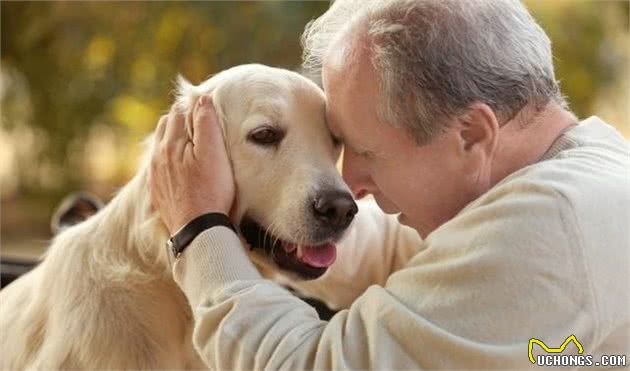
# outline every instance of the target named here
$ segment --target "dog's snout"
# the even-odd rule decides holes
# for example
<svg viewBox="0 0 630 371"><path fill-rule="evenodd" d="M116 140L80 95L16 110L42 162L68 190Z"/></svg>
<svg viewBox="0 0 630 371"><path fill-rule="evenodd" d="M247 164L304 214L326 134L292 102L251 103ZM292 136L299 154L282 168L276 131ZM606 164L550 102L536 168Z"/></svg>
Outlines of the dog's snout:
<svg viewBox="0 0 630 371"><path fill-rule="evenodd" d="M313 202L313 211L317 220L337 230L345 229L350 223L358 211L358 208L351 195L341 192L327 192L319 195Z"/></svg>

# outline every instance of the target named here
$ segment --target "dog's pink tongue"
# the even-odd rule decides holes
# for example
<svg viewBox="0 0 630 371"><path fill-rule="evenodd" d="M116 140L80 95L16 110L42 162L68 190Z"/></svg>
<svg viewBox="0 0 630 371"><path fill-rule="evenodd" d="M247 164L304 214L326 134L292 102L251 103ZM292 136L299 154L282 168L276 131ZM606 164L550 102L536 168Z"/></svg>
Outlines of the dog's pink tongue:
<svg viewBox="0 0 630 371"><path fill-rule="evenodd" d="M333 264L336 258L336 246L331 243L325 243L327 244L316 246L302 246L302 255L300 260L307 264L311 266L320 268L327 267Z"/></svg>

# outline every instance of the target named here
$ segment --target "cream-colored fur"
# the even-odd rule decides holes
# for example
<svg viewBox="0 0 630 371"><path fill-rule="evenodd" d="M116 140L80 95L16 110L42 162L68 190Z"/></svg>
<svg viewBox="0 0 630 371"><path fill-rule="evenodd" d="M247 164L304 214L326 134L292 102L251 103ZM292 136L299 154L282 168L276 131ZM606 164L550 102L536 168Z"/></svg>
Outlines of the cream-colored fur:
<svg viewBox="0 0 630 371"><path fill-rule="evenodd" d="M204 368L191 343L192 317L186 298L172 279L169 256L165 247L168 233L151 208L147 186L147 155L138 173L109 204L89 219L60 233L54 240L41 264L0 292L0 369L162 369ZM293 72L257 65L244 65L225 71L196 87L181 80L177 104L178 108L187 112L201 94L212 95L223 128L237 183L236 221L246 213L273 230L274 235L299 241L307 238L310 224L306 218L309 196L315 188L323 186L347 190L334 166L339 149L334 147L324 121L324 95L314 84ZM247 140L248 133L258 125L279 125L287 131L282 145L275 149L256 146ZM258 257L256 261L271 267L264 259ZM151 140L146 154L151 152Z"/></svg>

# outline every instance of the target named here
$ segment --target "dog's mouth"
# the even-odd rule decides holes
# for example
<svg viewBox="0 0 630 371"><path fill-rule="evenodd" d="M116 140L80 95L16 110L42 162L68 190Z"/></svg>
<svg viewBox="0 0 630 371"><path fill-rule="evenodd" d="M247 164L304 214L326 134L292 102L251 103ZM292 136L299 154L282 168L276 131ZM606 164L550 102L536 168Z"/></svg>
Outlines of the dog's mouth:
<svg viewBox="0 0 630 371"><path fill-rule="evenodd" d="M300 278L308 280L317 278L324 274L328 268L333 264L336 258L336 247L334 243L330 241L321 242L307 245L303 244L299 245L293 242L280 239L267 232L262 226L246 216L240 224L240 230L242 235L253 250L259 248L269 257L282 269L297 274Z"/></svg>

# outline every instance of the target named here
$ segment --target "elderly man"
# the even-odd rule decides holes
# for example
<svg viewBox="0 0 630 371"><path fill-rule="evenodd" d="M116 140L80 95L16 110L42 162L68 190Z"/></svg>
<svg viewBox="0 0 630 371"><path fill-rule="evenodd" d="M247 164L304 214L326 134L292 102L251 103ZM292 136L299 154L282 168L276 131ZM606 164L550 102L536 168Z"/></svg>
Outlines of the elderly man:
<svg viewBox="0 0 630 371"><path fill-rule="evenodd" d="M224 369L318 369L519 368L532 366L527 347L560 347L571 334L581 349L569 343L564 353L581 353L580 357L531 359L576 366L599 362L601 355L629 355L629 263L630 157L628 144L619 133L595 116L581 122L567 109L555 78L549 39L520 2L440 0L338 1L322 16L309 25L304 35L305 66L319 74L328 100L328 122L332 133L344 142L343 176L357 198L370 194L386 214L399 214L398 221L415 229L423 241L374 208L362 207L348 238L352 259L342 256L329 276L310 287L328 302L348 307L327 322L319 320L313 311L282 288L262 278L247 259L237 235L220 225L201 232L174 265L174 277L193 305L195 320L194 345L209 366ZM233 180L211 103L203 99L193 116L204 129L193 133L214 144L210 158L172 158L167 150L156 152L152 164L152 191L154 203L172 233L203 212L229 212L234 196ZM162 121L167 134L160 139L162 149L188 140L181 117L174 113ZM211 193L201 195L193 191L200 183Z"/></svg>

